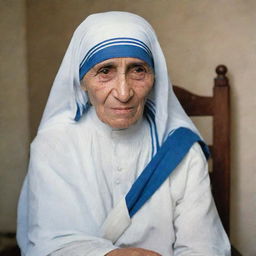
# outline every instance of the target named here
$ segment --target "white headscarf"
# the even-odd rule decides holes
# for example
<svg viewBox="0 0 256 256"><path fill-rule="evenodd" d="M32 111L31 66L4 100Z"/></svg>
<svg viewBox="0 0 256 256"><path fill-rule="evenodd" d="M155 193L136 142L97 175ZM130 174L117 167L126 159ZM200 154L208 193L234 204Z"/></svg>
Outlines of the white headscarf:
<svg viewBox="0 0 256 256"><path fill-rule="evenodd" d="M88 58L94 57L95 53L103 48L109 50L112 45L132 45L137 47L138 49L148 51L147 57L152 54L154 64L155 80L154 86L149 97L148 105L154 114L159 143L161 145L171 131L179 127L186 127L198 133L190 119L185 113L172 90L172 86L169 80L165 59L155 33L153 29L148 22L138 15L126 12L108 12L91 15L84 20L75 31L52 87L51 91L39 129L39 131L59 123L75 122L78 121L81 115L85 114L88 107L88 99L87 95L82 89L80 85L80 76L79 72L81 67ZM106 58L102 58L90 63L87 69L93 65L107 58L116 57L126 57L122 53L120 56L117 50L114 54L108 54ZM135 54L129 57L136 57Z"/></svg>

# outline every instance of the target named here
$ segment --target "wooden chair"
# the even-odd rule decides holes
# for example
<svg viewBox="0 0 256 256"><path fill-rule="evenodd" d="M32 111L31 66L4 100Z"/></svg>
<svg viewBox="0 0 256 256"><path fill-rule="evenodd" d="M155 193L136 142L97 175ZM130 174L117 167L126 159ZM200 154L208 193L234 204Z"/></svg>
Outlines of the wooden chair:
<svg viewBox="0 0 256 256"><path fill-rule="evenodd" d="M219 65L216 69L217 76L214 80L213 97L201 96L192 93L178 86L174 86L174 91L185 111L190 116L211 116L213 119L212 136L213 134L213 143L209 147L211 152L212 164L212 170L210 174L213 196L223 225L228 235L230 234L230 224L229 220L230 216L230 90L229 81L226 75L227 71L227 67L223 65ZM242 256L236 249L232 247L232 256Z"/></svg>
<svg viewBox="0 0 256 256"><path fill-rule="evenodd" d="M20 248L19 250L18 246L11 246L13 247L9 247L5 249L2 251L0 251L0 256L18 256L22 255L20 253Z"/></svg>
<svg viewBox="0 0 256 256"><path fill-rule="evenodd" d="M16 243L16 234L13 232L0 232L0 256L20 256L20 251Z"/></svg>

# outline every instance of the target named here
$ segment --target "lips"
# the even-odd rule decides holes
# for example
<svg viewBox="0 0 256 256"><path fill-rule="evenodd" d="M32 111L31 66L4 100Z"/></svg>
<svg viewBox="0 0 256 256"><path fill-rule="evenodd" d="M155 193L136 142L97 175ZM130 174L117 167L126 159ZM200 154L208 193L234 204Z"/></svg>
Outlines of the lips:
<svg viewBox="0 0 256 256"><path fill-rule="evenodd" d="M131 113L134 109L134 107L113 107L115 108L111 108L111 110L118 114L126 114Z"/></svg>

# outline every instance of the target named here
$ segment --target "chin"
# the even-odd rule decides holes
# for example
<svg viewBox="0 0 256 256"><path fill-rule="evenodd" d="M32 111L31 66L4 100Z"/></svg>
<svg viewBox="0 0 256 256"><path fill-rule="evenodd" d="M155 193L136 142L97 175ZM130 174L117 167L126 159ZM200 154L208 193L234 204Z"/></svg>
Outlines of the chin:
<svg viewBox="0 0 256 256"><path fill-rule="evenodd" d="M113 128L118 129L126 129L128 128L137 122L139 118L135 118L131 119L127 119L115 120L113 122L113 120L106 122L104 123L106 123Z"/></svg>

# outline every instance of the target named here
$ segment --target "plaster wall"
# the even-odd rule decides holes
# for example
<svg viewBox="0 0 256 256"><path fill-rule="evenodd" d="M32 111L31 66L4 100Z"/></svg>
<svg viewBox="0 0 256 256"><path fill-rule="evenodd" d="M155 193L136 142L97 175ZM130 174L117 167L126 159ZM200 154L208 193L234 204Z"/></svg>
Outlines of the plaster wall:
<svg viewBox="0 0 256 256"><path fill-rule="evenodd" d="M1 33L0 46L0 102L0 157L1 161L0 170L0 232L15 231L16 227L16 209L17 201L23 179L27 168L28 154L29 131L28 120L28 99L27 76L26 51L26 32L25 1L21 0L0 0L0 29Z"/></svg>

